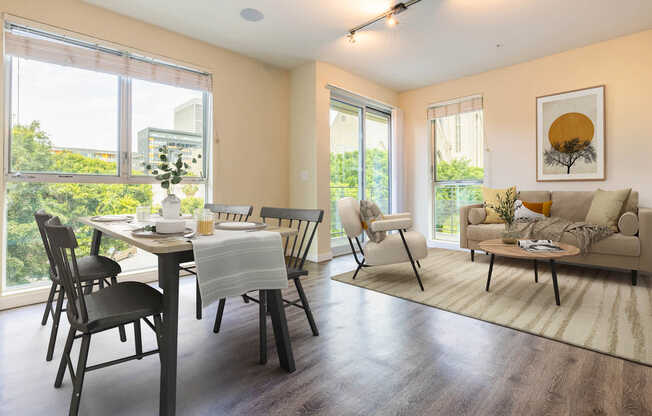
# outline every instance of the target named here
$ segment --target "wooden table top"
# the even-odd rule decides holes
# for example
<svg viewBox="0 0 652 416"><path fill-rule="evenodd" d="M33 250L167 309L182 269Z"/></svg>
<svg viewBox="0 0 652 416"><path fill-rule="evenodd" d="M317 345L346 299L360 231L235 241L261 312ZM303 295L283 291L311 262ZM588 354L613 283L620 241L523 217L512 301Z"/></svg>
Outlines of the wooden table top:
<svg viewBox="0 0 652 416"><path fill-rule="evenodd" d="M516 244L504 244L501 239L493 239L480 242L479 244L479 248L484 251L489 253L508 257L528 259L553 259L576 255L580 254L580 249L572 245L559 242L555 242L554 244L565 250L561 252L530 252L521 248Z"/></svg>
<svg viewBox="0 0 652 416"><path fill-rule="evenodd" d="M134 237L132 233L134 225L126 221L104 222L93 221L88 217L82 217L77 219L79 222L92 227L113 238L115 238L154 254L162 254L188 251L192 250L192 243L186 238L179 236L145 238ZM280 227L269 225L264 231L275 232L280 233L282 237L292 236L297 234L297 230L292 228Z"/></svg>

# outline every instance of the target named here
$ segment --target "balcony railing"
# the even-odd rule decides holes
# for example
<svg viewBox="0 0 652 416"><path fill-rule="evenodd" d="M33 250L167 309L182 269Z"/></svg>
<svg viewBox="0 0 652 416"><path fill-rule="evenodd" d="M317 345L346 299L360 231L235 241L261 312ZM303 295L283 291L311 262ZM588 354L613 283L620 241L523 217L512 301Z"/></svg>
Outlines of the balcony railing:
<svg viewBox="0 0 652 416"><path fill-rule="evenodd" d="M434 239L453 241L459 241L459 209L463 206L473 204L477 204L482 202L482 184L457 184L435 184L434 219L433 235Z"/></svg>

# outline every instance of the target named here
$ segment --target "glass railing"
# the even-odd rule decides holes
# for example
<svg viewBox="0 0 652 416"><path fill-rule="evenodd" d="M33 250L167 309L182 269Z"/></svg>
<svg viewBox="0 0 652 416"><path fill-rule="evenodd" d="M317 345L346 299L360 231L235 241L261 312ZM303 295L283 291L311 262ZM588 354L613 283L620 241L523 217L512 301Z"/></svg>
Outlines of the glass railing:
<svg viewBox="0 0 652 416"><path fill-rule="evenodd" d="M433 237L438 240L453 241L459 241L460 224L459 223L459 211L461 206L482 203L482 184L435 184L434 218Z"/></svg>
<svg viewBox="0 0 652 416"><path fill-rule="evenodd" d="M330 186L331 220L330 228L331 238L341 238L346 236L345 232L341 223L341 220L337 212L337 201L346 197L358 198L358 194L359 188L356 186Z"/></svg>

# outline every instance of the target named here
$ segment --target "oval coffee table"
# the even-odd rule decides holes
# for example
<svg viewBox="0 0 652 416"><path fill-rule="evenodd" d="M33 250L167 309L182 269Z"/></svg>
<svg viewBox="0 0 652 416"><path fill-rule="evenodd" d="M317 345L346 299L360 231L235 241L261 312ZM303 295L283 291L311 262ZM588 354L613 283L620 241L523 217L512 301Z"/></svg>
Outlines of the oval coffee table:
<svg viewBox="0 0 652 416"><path fill-rule="evenodd" d="M580 249L572 245L559 242L554 242L554 244L560 247L564 251L554 252L530 252L521 248L516 244L504 244L501 239L485 240L479 244L479 248L491 255L488 276L486 286L486 291L489 291L495 255L499 255L505 257L533 260L535 276L535 282L538 282L538 276L537 261L549 261L551 271L556 304L560 306L560 299L555 264L555 260L561 258L580 254Z"/></svg>

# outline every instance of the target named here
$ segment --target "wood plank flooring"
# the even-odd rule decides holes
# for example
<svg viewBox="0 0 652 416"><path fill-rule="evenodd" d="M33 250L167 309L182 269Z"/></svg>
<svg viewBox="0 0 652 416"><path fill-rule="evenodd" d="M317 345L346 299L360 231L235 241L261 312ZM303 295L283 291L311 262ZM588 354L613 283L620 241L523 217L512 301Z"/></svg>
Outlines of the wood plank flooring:
<svg viewBox="0 0 652 416"><path fill-rule="evenodd" d="M652 415L652 368L614 358L330 280L330 276L355 268L351 257L341 257L325 265L310 265L311 274L303 283L321 334L313 338L302 310L290 307L286 311L298 371L289 375L279 368L270 325L268 330L269 362L264 366L258 365L257 308L238 299L228 299L220 335L211 332L217 304L206 307L201 322L194 319L194 280L183 278L180 291L178 415L504 415ZM62 323L53 362L44 362L50 326L40 327L43 304L0 312L0 415L67 414L71 391L71 382L67 375L60 390L52 387L68 326ZM156 355L87 374L79 414L90 415L158 415L159 362ZM133 331L128 330L128 343L120 343L117 330L92 338L89 364L133 353ZM154 346L154 337L143 327L145 348ZM297 298L292 288L285 297Z"/></svg>

